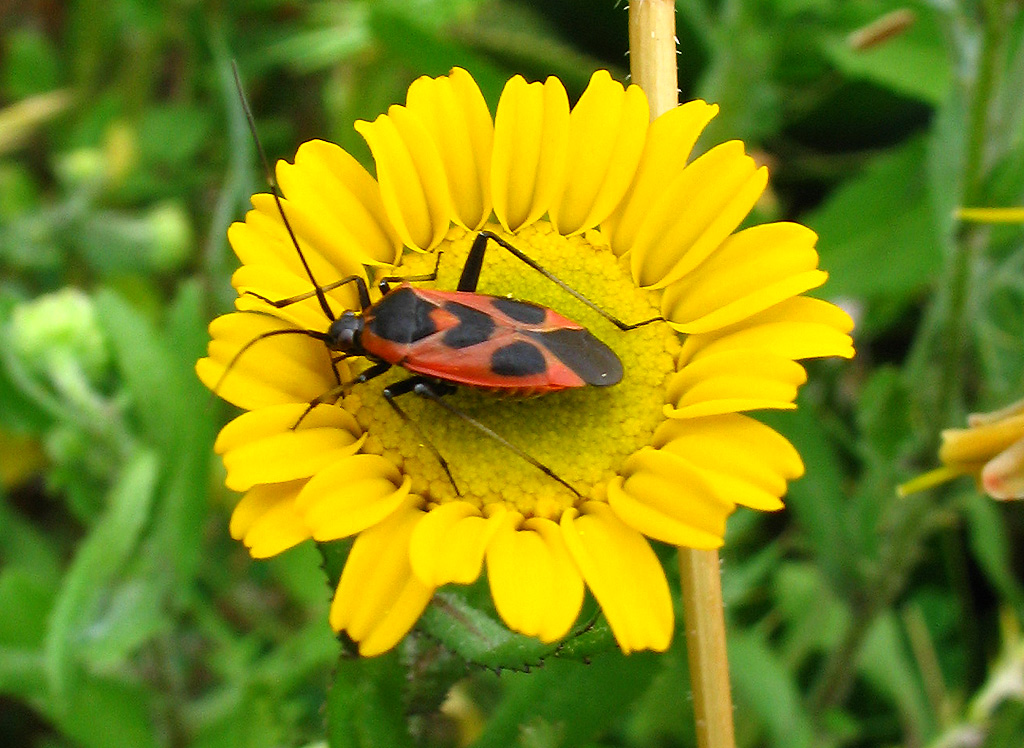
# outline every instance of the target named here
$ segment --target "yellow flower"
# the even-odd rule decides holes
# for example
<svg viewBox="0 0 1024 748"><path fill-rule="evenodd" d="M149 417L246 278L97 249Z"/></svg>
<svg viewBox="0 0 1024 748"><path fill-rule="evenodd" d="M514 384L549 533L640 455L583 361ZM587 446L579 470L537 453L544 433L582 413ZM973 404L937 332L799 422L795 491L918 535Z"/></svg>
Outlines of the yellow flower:
<svg viewBox="0 0 1024 748"><path fill-rule="evenodd" d="M905 495L926 489L963 475L974 475L981 489L992 498L1001 500L1024 499L1024 399L994 412L968 415L968 429L949 429L941 432L942 444L939 451L939 458L943 466L915 478L899 487L899 494Z"/></svg>
<svg viewBox="0 0 1024 748"><path fill-rule="evenodd" d="M727 517L737 505L778 510L788 481L803 474L799 455L781 435L743 413L760 408L791 408L805 372L796 359L853 354L848 315L828 303L800 295L825 282L809 228L781 222L736 231L765 188L767 176L736 141L720 145L688 164L690 149L718 107L691 101L650 123L645 95L598 71L574 108L557 78L532 84L517 76L507 83L493 119L471 75L457 68L446 77L414 81L405 104L357 127L374 153L376 180L340 147L318 140L301 145L293 164L277 164L284 211L310 267L305 271L271 195L253 196L254 209L228 233L243 266L234 275L238 310L212 322L209 355L196 365L202 381L245 412L224 428L215 444L227 467L227 486L245 493L232 518L231 531L257 558L273 555L309 538L324 541L356 536L330 612L331 625L356 641L363 656L392 648L412 627L439 585L474 582L485 566L495 607L511 629L552 642L566 635L579 614L586 585L600 604L623 651L667 648L675 619L665 574L648 540L708 549L721 545ZM311 290L310 274L323 287L352 274L367 279L437 272L436 288L454 290L471 243L482 229L494 232L616 317L631 323L661 314L667 321L624 332L504 250L493 244L484 261L478 292L527 299L575 319L616 352L626 374L614 387L585 387L531 399L500 399L465 387L445 400L551 470L558 480L436 403L409 395L402 399L406 422L381 397L381 389L409 375L398 367L306 412L310 403L367 368L366 359L333 357L320 338L330 322ZM354 282L325 291L332 317L361 308ZM277 309L259 298L280 300L311 296Z"/></svg>

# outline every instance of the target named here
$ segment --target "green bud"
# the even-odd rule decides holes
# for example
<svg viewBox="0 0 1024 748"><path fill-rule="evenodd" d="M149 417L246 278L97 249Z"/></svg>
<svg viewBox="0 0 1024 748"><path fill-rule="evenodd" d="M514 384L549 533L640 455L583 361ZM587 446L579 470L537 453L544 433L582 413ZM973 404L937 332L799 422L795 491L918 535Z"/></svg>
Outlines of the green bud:
<svg viewBox="0 0 1024 748"><path fill-rule="evenodd" d="M168 201L157 205L148 212L146 220L151 236L151 264L155 270L165 272L177 269L188 259L193 240L192 230L188 215L180 203Z"/></svg>
<svg viewBox="0 0 1024 748"><path fill-rule="evenodd" d="M105 374L109 361L109 353L104 336L98 323L91 298L76 288L69 287L21 304L14 309L11 322L11 339L13 350L29 370L51 377L58 371L66 368L68 362L74 362L90 380L97 381Z"/></svg>
<svg viewBox="0 0 1024 748"><path fill-rule="evenodd" d="M80 148L60 155L57 159L54 168L61 182L68 188L82 187L100 183L105 179L107 168L102 150L94 148Z"/></svg>

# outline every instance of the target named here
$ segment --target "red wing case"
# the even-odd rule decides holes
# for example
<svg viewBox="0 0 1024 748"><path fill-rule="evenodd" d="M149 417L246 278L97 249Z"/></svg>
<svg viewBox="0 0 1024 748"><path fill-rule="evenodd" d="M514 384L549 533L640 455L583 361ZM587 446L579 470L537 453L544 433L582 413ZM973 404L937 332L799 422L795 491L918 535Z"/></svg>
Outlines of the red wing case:
<svg viewBox="0 0 1024 748"><path fill-rule="evenodd" d="M401 285L368 310L360 344L371 355L416 373L460 384L518 394L535 394L588 385L607 386L619 382L623 375L621 363L614 352L582 326L545 307L508 298L465 292L447 292Z"/></svg>

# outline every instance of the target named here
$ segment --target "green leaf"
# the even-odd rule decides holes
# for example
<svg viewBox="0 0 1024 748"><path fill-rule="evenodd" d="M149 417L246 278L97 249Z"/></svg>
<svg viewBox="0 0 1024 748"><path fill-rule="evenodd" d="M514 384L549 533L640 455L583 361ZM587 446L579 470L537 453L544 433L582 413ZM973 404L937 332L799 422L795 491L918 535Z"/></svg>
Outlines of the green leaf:
<svg viewBox="0 0 1024 748"><path fill-rule="evenodd" d="M504 624L488 613L470 604L461 596L451 593L438 593L424 613L419 624L420 629L460 656L466 661L492 669L523 669L539 664L542 659L555 651L556 645L544 644L537 639L512 632Z"/></svg>
<svg viewBox="0 0 1024 748"><path fill-rule="evenodd" d="M20 567L25 569L29 574L42 583L55 585L60 576L62 563L61 554L53 537L43 532L21 515L10 509L0 487L0 549L0 560L7 568Z"/></svg>
<svg viewBox="0 0 1024 748"><path fill-rule="evenodd" d="M871 451L870 457L876 462L896 460L911 429L909 418L909 399L903 376L895 367L884 366L875 369L863 387L859 401L857 420L865 448Z"/></svg>
<svg viewBox="0 0 1024 748"><path fill-rule="evenodd" d="M777 83L772 74L773 62L780 39L772 33L767 34L756 3L738 3L727 13L723 12L714 26L710 29L711 59L698 86L698 96L721 106L720 112L706 129L702 142L717 143L737 137L759 142L778 131L781 120L781 102Z"/></svg>
<svg viewBox="0 0 1024 748"><path fill-rule="evenodd" d="M147 568L144 573L119 585L104 597L102 606L89 624L87 632L79 638L79 659L88 662L90 666L102 671L111 671L122 665L146 642L154 638L157 634L170 628L171 621L163 604L165 594L166 580L159 572L159 568Z"/></svg>
<svg viewBox="0 0 1024 748"><path fill-rule="evenodd" d="M1024 731L1024 702L1018 699L1006 699L995 711L989 722L989 729L988 736L984 743L982 748L1018 748Z"/></svg>
<svg viewBox="0 0 1024 748"><path fill-rule="evenodd" d="M584 662L588 662L594 657L612 650L618 647L606 618L601 616L577 632L571 633L564 639L555 652L556 656L561 659L574 660Z"/></svg>
<svg viewBox="0 0 1024 748"><path fill-rule="evenodd" d="M332 593L337 587L354 540L350 538L340 540L325 542L318 542L316 545L322 559L322 565L327 578L327 585Z"/></svg>
<svg viewBox="0 0 1024 748"><path fill-rule="evenodd" d="M848 180L818 209L805 217L805 222L818 233L822 267L830 272L829 295L847 295L862 298L885 294L906 298L928 287L934 280L941 266L942 257L938 231L927 188L925 168L925 140L917 139L878 157L858 176Z"/></svg>
<svg viewBox="0 0 1024 748"><path fill-rule="evenodd" d="M791 484L786 499L787 506L810 544L815 562L830 580L833 587L838 590L846 589L853 583L856 570L849 563L851 548L848 519L846 515L844 478L839 457L829 436L824 431L820 422L811 408L801 407L793 413L761 413L759 419L778 430L791 441L800 453L806 468L805 476Z"/></svg>
<svg viewBox="0 0 1024 748"><path fill-rule="evenodd" d="M160 448L163 464L168 471L166 492L162 498L154 531L181 582L190 579L199 561L201 529L208 507L208 473L216 427L214 411L210 406L215 400L203 389L194 373L194 365L205 349L206 336L202 310L202 297L198 284L188 283L183 286L168 315L165 327L159 328L114 292L102 291L96 297L97 315L113 346L118 367L124 378L148 441Z"/></svg>
<svg viewBox="0 0 1024 748"><path fill-rule="evenodd" d="M58 699L68 691L70 673L75 656L75 646L82 633L82 628L89 621L98 594L113 578L124 563L128 560L149 517L156 483L158 462L152 453L141 451L123 469L107 498L107 509L79 547L69 570L62 581L51 615L44 648L47 677Z"/></svg>
<svg viewBox="0 0 1024 748"><path fill-rule="evenodd" d="M0 400L3 404L0 414L0 425L18 433L30 432L38 433L44 430L52 420L45 410L29 399L15 383L15 379L8 370L7 357L1 357L0 362ZM8 336L4 335L0 338L6 342Z"/></svg>
<svg viewBox="0 0 1024 748"><path fill-rule="evenodd" d="M200 149L209 142L209 136L212 129L212 116L208 110L183 104L152 105L143 116L139 125L138 141L143 149L141 155L143 159L172 164L187 164L195 158Z"/></svg>
<svg viewBox="0 0 1024 748"><path fill-rule="evenodd" d="M414 745L406 724L403 699L404 671L395 651L373 659L343 657L339 660L333 683L328 695L327 706L328 744L331 748L377 748L381 746L400 748Z"/></svg>
<svg viewBox="0 0 1024 748"><path fill-rule="evenodd" d="M809 655L835 648L842 632L847 628L850 616L847 609L828 586L825 578L817 567L806 562L790 561L781 565L771 585L775 612L788 623L778 648L789 664L803 663Z"/></svg>
<svg viewBox="0 0 1024 748"><path fill-rule="evenodd" d="M846 35L830 37L823 42L823 52L845 76L867 80L896 92L934 104L940 103L948 92L952 79L952 70L943 29L940 28L937 13L931 12L922 4L917 3L914 23L898 35L866 49L856 49L849 44Z"/></svg>
<svg viewBox="0 0 1024 748"><path fill-rule="evenodd" d="M17 697L24 700L43 699L47 692L47 686L43 673L43 656L38 650L4 646L0 645L0 693Z"/></svg>
<svg viewBox="0 0 1024 748"><path fill-rule="evenodd" d="M425 24L416 23L415 12L395 9L402 8L402 3L390 8L379 4L374 6L370 18L370 25L375 39L385 47L395 60L420 75L446 75L452 67L459 66L471 71L486 100L495 102L504 85L506 76L485 59L465 47L431 31Z"/></svg>
<svg viewBox="0 0 1024 748"><path fill-rule="evenodd" d="M55 595L54 587L34 570L21 566L10 566L0 571L0 611L17 611L17 615L0 615L0 647L37 647L42 644L46 623Z"/></svg>
<svg viewBox="0 0 1024 748"><path fill-rule="evenodd" d="M182 408L187 408L180 379L173 367L173 359L157 327L118 295L103 289L95 297L97 317L114 349L117 365L132 397L133 404L150 442L161 447L168 457L173 456L173 446L179 432L169 425L185 423L180 417Z"/></svg>
<svg viewBox="0 0 1024 748"><path fill-rule="evenodd" d="M961 502L968 531L968 539L973 556L991 583L1007 601L1016 607L1019 615L1024 615L1024 589L1014 568L1008 528L1001 515L1004 508L986 496L974 490L964 494Z"/></svg>
<svg viewBox="0 0 1024 748"><path fill-rule="evenodd" d="M58 55L50 40L41 30L23 24L20 28L16 26L5 33L4 40L4 55L0 69L3 73L0 83L3 88L3 98L9 101L21 99L51 90L60 85Z"/></svg>
<svg viewBox="0 0 1024 748"><path fill-rule="evenodd" d="M230 692L231 705L227 711L214 715L206 715L207 719L197 726L194 739L189 743L190 748L279 748L283 745L291 745L282 722L280 711L282 706L279 693L264 693L251 688Z"/></svg>
<svg viewBox="0 0 1024 748"><path fill-rule="evenodd" d="M196 282L182 284L168 315L165 338L167 350L167 373L176 388L165 397L175 399L161 406L168 418L173 418L175 438L164 462L170 469L170 478L157 514L154 532L166 555L172 559L179 583L186 584L193 576L201 561L203 524L209 513L209 479L213 443L217 429L215 400L201 384L194 372L195 361L205 353L207 334L204 320L202 292Z"/></svg>
<svg viewBox="0 0 1024 748"><path fill-rule="evenodd" d="M61 731L83 748L109 748L113 746L130 746L134 748L154 748L158 745L153 726L151 694L138 684L128 683L107 677L85 677L64 702L52 701L41 706L40 710L54 721Z"/></svg>
<svg viewBox="0 0 1024 748"><path fill-rule="evenodd" d="M729 633L729 663L737 706L737 718L742 721L744 712L754 713L769 735L768 744L777 748L809 748L813 743L814 732L809 716L802 706L799 689L791 672L764 640L760 633L735 630Z"/></svg>
<svg viewBox="0 0 1024 748"><path fill-rule="evenodd" d="M616 728L634 712L636 702L644 693L661 667L661 656L648 652L636 653L626 656L615 650L596 656L589 665L555 659L546 660L543 668L527 673L502 673L501 678L506 687L504 696L471 748L505 748L516 744L524 727L542 732L553 727L557 730L558 745L569 746L588 745L599 736Z"/></svg>
<svg viewBox="0 0 1024 748"><path fill-rule="evenodd" d="M934 735L938 715L932 714L923 690L913 658L906 648L895 613L887 612L877 618L868 632L861 650L859 660L859 669L873 686L895 702L913 734L926 739Z"/></svg>

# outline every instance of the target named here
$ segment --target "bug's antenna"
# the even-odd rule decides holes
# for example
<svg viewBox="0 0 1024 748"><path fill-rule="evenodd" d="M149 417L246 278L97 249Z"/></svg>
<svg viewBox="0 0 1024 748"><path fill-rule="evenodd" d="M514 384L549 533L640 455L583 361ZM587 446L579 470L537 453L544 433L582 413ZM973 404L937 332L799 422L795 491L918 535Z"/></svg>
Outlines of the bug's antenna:
<svg viewBox="0 0 1024 748"><path fill-rule="evenodd" d="M315 295L321 308L329 320L333 322L336 318L330 308L324 291L317 282L300 246L295 233L284 211L279 188L265 152L259 139L253 115L242 85L240 75L236 61L232 60L231 65L236 87L251 134L264 170L266 179L272 193L280 215L307 275L314 288Z"/></svg>

